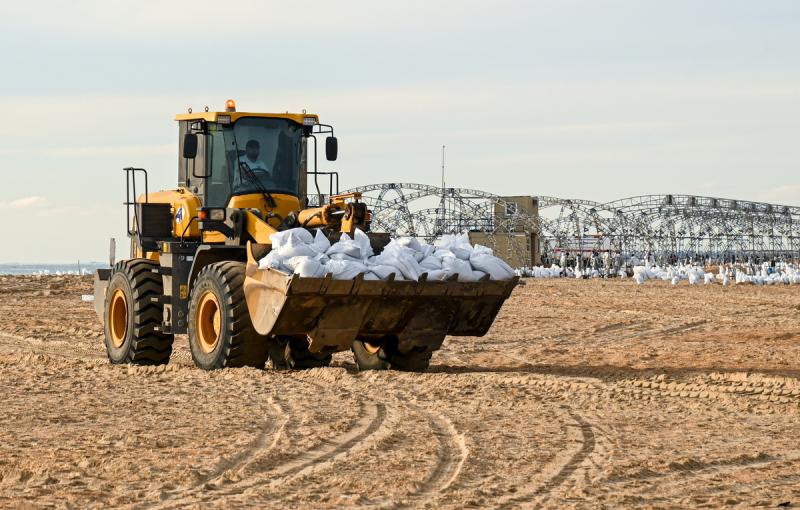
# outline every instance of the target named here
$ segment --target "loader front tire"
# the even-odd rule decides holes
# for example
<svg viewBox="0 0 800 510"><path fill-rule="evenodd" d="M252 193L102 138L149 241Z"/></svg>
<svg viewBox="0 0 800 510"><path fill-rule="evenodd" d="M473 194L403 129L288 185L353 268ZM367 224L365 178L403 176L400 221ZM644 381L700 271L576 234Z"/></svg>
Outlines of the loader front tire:
<svg viewBox="0 0 800 510"><path fill-rule="evenodd" d="M205 370L212 370L230 367L251 367L263 369L266 363L268 345L267 338L257 333L252 324L244 295L245 266L242 262L227 261L210 264L202 269L198 275L191 293L188 328L190 348L195 365Z"/></svg>
<svg viewBox="0 0 800 510"><path fill-rule="evenodd" d="M104 324L105 344L109 361L114 364L160 365L168 363L172 350L174 335L160 333L159 329L163 321L163 306L159 298L163 295L163 285L162 276L156 272L158 263L145 259L132 259L117 263L114 268L106 292L104 307Z"/></svg>

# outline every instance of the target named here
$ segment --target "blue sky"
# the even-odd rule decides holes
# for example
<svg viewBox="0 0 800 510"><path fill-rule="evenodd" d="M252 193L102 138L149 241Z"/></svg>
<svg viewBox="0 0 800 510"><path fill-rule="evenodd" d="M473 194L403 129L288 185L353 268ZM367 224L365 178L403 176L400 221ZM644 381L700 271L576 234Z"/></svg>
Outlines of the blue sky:
<svg viewBox="0 0 800 510"><path fill-rule="evenodd" d="M343 188L374 182L438 182L441 144L448 145L448 185L482 189L501 194L540 194L602 201L649 193L691 193L800 205L800 142L800 1L651 1L332 2L198 1L187 2L101 1L0 3L0 109L7 118L0 126L0 238L5 239L0 261L59 262L106 259L109 236L124 240L124 165L148 168L154 188L175 186L177 128L172 117L190 107L222 108L227 97L235 98L242 110L279 111L309 109L335 125L340 144L339 169Z"/></svg>

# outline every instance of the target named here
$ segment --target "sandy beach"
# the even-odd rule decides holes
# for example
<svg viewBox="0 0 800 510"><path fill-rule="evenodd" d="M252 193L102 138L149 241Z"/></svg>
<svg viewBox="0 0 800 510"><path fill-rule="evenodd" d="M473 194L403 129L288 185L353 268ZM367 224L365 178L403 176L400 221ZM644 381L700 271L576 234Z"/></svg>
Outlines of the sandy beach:
<svg viewBox="0 0 800 510"><path fill-rule="evenodd" d="M800 505L800 294L795 286L672 286L660 281L638 286L629 280L529 280L515 291L484 338L448 338L427 373L357 372L350 352L337 354L330 368L285 372L238 369L206 373L193 366L185 338L178 337L170 365L157 367L111 366L106 359L101 326L91 305L79 297L92 291L90 277L0 276L0 508L238 508L253 507L340 508L344 506L387 508L706 508Z"/></svg>

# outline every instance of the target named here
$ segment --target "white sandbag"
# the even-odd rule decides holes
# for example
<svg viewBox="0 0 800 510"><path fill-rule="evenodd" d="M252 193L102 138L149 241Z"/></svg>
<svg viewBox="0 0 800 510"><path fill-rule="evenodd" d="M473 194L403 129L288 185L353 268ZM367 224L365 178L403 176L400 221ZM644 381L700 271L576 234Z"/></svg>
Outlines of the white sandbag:
<svg viewBox="0 0 800 510"><path fill-rule="evenodd" d="M332 253L329 257L330 260L341 260L357 262L362 262L362 258L352 256L347 253Z"/></svg>
<svg viewBox="0 0 800 510"><path fill-rule="evenodd" d="M435 251L435 247L426 243L422 241L419 242L421 248L419 253L422 253L422 259L426 258L427 257L432 256Z"/></svg>
<svg viewBox="0 0 800 510"><path fill-rule="evenodd" d="M419 263L420 267L426 270L441 270L442 266L441 259L431 255L430 255L423 258Z"/></svg>
<svg viewBox="0 0 800 510"><path fill-rule="evenodd" d="M368 272L367 266L362 263L342 260L330 260L324 267L326 272L331 273L334 279L345 280L350 280L356 278L359 274Z"/></svg>
<svg viewBox="0 0 800 510"><path fill-rule="evenodd" d="M454 274L458 274L458 281L471 282L476 280L470 263L458 257L451 255L442 259L442 269L446 272L447 276L451 276Z"/></svg>
<svg viewBox="0 0 800 510"><path fill-rule="evenodd" d="M313 257L313 258L321 264L324 265L331 259L324 253L320 253Z"/></svg>
<svg viewBox="0 0 800 510"><path fill-rule="evenodd" d="M313 243L315 247L320 253L324 253L330 248L331 244L327 237L322 233L321 229L317 229L315 234Z"/></svg>
<svg viewBox="0 0 800 510"><path fill-rule="evenodd" d="M493 256L493 251L492 249L485 246L479 244L475 244L472 250L472 254L475 255L488 255Z"/></svg>
<svg viewBox="0 0 800 510"><path fill-rule="evenodd" d="M314 238L310 232L303 228L294 228L274 233L269 236L272 243L272 250L279 249L283 246L291 243L296 244L310 244L314 242Z"/></svg>
<svg viewBox="0 0 800 510"><path fill-rule="evenodd" d="M297 263L293 265L293 272L301 277L320 278L325 276L326 272L325 266L315 259L306 257L297 257L289 260L290 262L296 259L300 259Z"/></svg>
<svg viewBox="0 0 800 510"><path fill-rule="evenodd" d="M293 239L290 238L289 242L276 249L273 248L273 251L278 253L283 258L287 259L300 256L311 257L315 257L318 253L312 243L307 244L303 243L299 243Z"/></svg>
<svg viewBox="0 0 800 510"><path fill-rule="evenodd" d="M434 270L427 271L427 281L439 281L445 279L448 275L447 271L442 269Z"/></svg>
<svg viewBox="0 0 800 510"><path fill-rule="evenodd" d="M401 237L393 240L394 242L399 245L410 249L416 252L422 252L422 246L418 239L411 237Z"/></svg>
<svg viewBox="0 0 800 510"><path fill-rule="evenodd" d="M388 265L397 268L406 279L413 280L417 280L423 271L416 259L414 255L415 253L412 249L395 244L390 243L380 255L371 258L370 261L376 264Z"/></svg>
<svg viewBox="0 0 800 510"><path fill-rule="evenodd" d="M469 242L469 236L465 233L454 235L445 234L434 242L434 245L438 248L448 250L461 260L468 260L473 249Z"/></svg>
<svg viewBox="0 0 800 510"><path fill-rule="evenodd" d="M287 272L283 264L285 259L276 250L272 250L264 257L259 261L259 269L267 269L271 268L281 270Z"/></svg>
<svg viewBox="0 0 800 510"><path fill-rule="evenodd" d="M437 238L434 242L434 246L441 249L448 250L455 244L455 240L456 236L451 234L445 234Z"/></svg>
<svg viewBox="0 0 800 510"><path fill-rule="evenodd" d="M458 246L454 246L451 251L455 256L462 260L469 260L471 254L471 250L467 248Z"/></svg>
<svg viewBox="0 0 800 510"><path fill-rule="evenodd" d="M329 256L339 253L345 254L355 259L362 259L361 252L361 247L359 243L351 239L348 234L342 233L339 241L330 246L326 253Z"/></svg>
<svg viewBox="0 0 800 510"><path fill-rule="evenodd" d="M374 254L371 245L368 235L359 229L356 229L354 233L354 240L360 247L360 255L361 259L366 259L370 257Z"/></svg>
<svg viewBox="0 0 800 510"><path fill-rule="evenodd" d="M490 275L490 279L495 280L508 280L514 277L514 270L503 260L484 251L474 250L469 260L469 262L473 269L481 271Z"/></svg>
<svg viewBox="0 0 800 510"><path fill-rule="evenodd" d="M402 275L398 268L393 266L381 264L368 264L369 270L383 280L388 279L391 274L395 274L395 279L400 280L406 279Z"/></svg>

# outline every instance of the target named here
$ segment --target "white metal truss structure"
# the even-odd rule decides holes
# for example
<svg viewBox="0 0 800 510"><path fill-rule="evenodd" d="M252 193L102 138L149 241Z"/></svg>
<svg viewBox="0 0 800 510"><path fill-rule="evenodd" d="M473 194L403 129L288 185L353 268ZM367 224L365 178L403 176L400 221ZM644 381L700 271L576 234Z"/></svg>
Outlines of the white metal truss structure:
<svg viewBox="0 0 800 510"><path fill-rule="evenodd" d="M645 255L651 253L656 257L709 257L722 260L754 258L763 259L800 258L800 207L691 195L644 195L605 203L545 196L538 196L538 214L521 211L512 202L490 192L461 188L444 188L422 184L400 183L383 183L356 187L345 192L360 192L373 213L373 230L403 235L416 235L430 240L442 234L475 231L488 233L490 240L497 233L537 234L541 252L552 260L556 252L618 251L624 254Z"/></svg>

